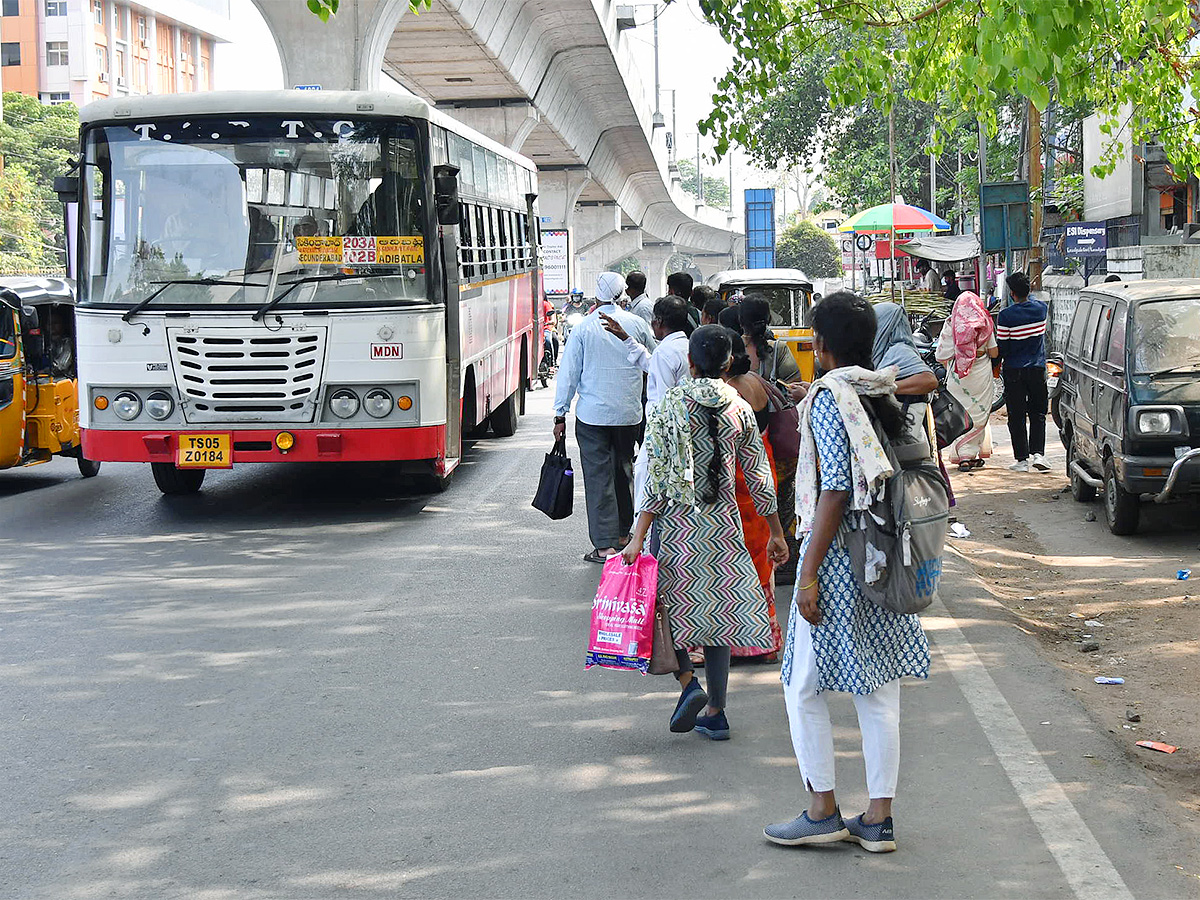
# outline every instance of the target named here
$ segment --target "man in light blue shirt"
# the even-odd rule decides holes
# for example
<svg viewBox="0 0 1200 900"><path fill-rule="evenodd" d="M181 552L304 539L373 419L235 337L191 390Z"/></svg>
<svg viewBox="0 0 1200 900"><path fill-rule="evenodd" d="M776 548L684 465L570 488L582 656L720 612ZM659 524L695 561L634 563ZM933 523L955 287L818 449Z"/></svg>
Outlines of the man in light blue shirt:
<svg viewBox="0 0 1200 900"><path fill-rule="evenodd" d="M628 309L652 326L654 316L654 302L646 293L647 278L645 274L639 271L632 271L626 277L626 293L629 299L628 304Z"/></svg>
<svg viewBox="0 0 1200 900"><path fill-rule="evenodd" d="M630 362L626 345L606 331L599 312L616 320L629 335L648 349L654 349L654 340L648 325L639 317L615 305L626 284L619 274L605 271L597 280L598 308L572 329L562 356L556 384L554 433L556 440L565 436L567 413L575 399L576 435L583 469L590 538L594 548L584 559L600 563L624 546L633 525L633 462L635 441L643 415L642 398L643 373L641 367Z"/></svg>

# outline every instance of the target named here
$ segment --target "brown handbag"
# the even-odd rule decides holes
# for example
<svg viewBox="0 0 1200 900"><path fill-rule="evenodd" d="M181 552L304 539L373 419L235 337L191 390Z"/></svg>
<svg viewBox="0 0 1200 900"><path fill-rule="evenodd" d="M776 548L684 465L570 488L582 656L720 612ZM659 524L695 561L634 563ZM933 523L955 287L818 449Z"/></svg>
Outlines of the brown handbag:
<svg viewBox="0 0 1200 900"><path fill-rule="evenodd" d="M660 602L656 602L654 618L652 651L648 669L648 673L652 675L672 674L679 671L679 664L676 656L669 614L669 607Z"/></svg>

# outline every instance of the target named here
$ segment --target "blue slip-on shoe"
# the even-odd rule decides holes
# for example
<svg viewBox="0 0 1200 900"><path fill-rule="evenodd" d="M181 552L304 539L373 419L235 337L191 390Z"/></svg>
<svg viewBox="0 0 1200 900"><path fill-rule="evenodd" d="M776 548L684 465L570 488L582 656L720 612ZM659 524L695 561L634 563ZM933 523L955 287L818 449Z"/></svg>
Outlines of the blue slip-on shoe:
<svg viewBox="0 0 1200 900"><path fill-rule="evenodd" d="M841 816L840 811L835 809L835 813L826 818L814 821L809 818L806 811L790 822L768 825L764 830L764 836L773 843L788 846L835 843L847 839L850 834Z"/></svg>
<svg viewBox="0 0 1200 900"><path fill-rule="evenodd" d="M701 687L694 675L682 692L679 700L670 721L670 731L676 733L684 733L692 731L695 725L698 714L708 704L708 696Z"/></svg>
<svg viewBox="0 0 1200 900"><path fill-rule="evenodd" d="M887 817L884 821L874 824L867 824L862 821L862 814L844 822L848 833L844 840L857 843L862 847L870 852L879 853L891 852L896 850L892 817Z"/></svg>
<svg viewBox="0 0 1200 900"><path fill-rule="evenodd" d="M730 726L723 710L713 716L700 716L696 718L694 727L696 732L716 741L730 740Z"/></svg>

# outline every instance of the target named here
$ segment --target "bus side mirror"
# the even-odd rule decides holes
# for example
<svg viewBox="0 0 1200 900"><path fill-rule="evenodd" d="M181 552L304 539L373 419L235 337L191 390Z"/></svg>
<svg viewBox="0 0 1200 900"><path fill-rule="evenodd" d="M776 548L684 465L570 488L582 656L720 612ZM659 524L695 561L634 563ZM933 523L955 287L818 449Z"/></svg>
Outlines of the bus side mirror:
<svg viewBox="0 0 1200 900"><path fill-rule="evenodd" d="M58 176L54 178L53 187L59 201L64 204L77 202L78 200L80 181L78 175L70 175L66 176Z"/></svg>
<svg viewBox="0 0 1200 900"><path fill-rule="evenodd" d="M442 225L458 225L460 221L460 214L458 192L458 178L459 168L452 165L439 165L434 168L434 192L438 223Z"/></svg>

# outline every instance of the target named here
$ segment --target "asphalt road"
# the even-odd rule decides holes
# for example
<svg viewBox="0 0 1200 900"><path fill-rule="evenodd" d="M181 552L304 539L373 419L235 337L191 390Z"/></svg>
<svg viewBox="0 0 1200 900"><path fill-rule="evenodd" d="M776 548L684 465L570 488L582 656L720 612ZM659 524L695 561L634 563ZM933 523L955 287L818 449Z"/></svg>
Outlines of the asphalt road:
<svg viewBox="0 0 1200 900"><path fill-rule="evenodd" d="M83 482L68 461L0 475L0 722L0 896L22 900L84 898L597 897L1190 897L1199 893L1200 854L1173 825L1167 800L1092 721L1011 620L951 556L944 601L924 619L936 648L933 677L904 685L901 795L896 801L898 853L874 857L851 845L795 850L765 843L761 827L800 813L803 801L774 667L735 668L728 704L735 739L725 745L667 731L674 681L581 667L596 567L579 559L587 549L581 490L574 518L552 525L529 506L542 454L549 449L549 392L539 391L515 438L479 441L447 494L421 495L380 467L247 467L213 476L199 497L162 498L143 467L107 464L98 478ZM833 701L844 812L860 812L865 790L851 702L843 696Z"/></svg>

